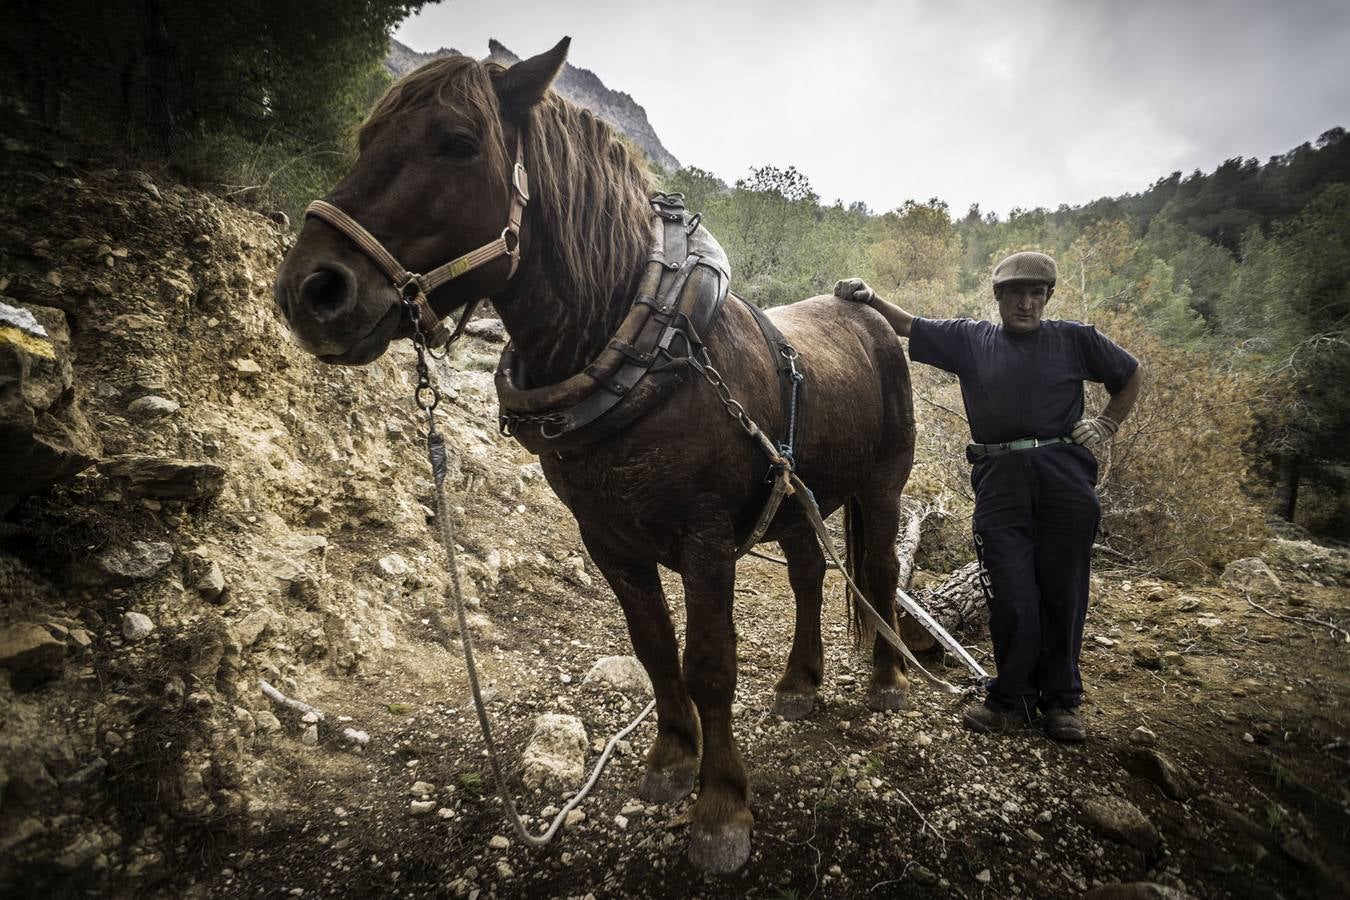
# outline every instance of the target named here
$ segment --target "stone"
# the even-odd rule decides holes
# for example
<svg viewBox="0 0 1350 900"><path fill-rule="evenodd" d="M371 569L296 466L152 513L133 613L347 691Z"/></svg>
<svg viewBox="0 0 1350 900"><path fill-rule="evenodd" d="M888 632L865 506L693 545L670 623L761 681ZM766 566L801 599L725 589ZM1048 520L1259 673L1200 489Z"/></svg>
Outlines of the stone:
<svg viewBox="0 0 1350 900"><path fill-rule="evenodd" d="M989 884L992 880L992 871L986 868L978 872L975 876L977 881L983 884Z"/></svg>
<svg viewBox="0 0 1350 900"><path fill-rule="evenodd" d="M489 342L503 343L509 338L501 320L493 318L472 319L465 327L465 335Z"/></svg>
<svg viewBox="0 0 1350 900"><path fill-rule="evenodd" d="M255 718L248 710L238 706L234 706L233 711L235 722L241 733L244 737L251 737L255 732L257 727Z"/></svg>
<svg viewBox="0 0 1350 900"><path fill-rule="evenodd" d="M132 417L143 420L149 420L167 417L179 411L181 404L171 399L156 395L145 395L134 400L128 404L127 411Z"/></svg>
<svg viewBox="0 0 1350 900"><path fill-rule="evenodd" d="M1177 597L1177 607L1180 612L1190 612L1200 608L1204 604L1201 599L1192 595L1183 594Z"/></svg>
<svg viewBox="0 0 1350 900"><path fill-rule="evenodd" d="M0 630L0 666L9 670L11 685L17 690L26 690L61 676L64 666L65 644L53 636L49 630L35 623L19 623Z"/></svg>
<svg viewBox="0 0 1350 900"><path fill-rule="evenodd" d="M244 358L232 359L230 364L235 370L241 374L248 376L259 375L262 371L261 367L255 360Z"/></svg>
<svg viewBox="0 0 1350 900"><path fill-rule="evenodd" d="M1130 844L1146 852L1154 850L1161 841L1161 836L1156 828L1137 807L1122 798L1105 795L1089 798L1083 802L1082 809L1088 822L1108 837L1121 842Z"/></svg>
<svg viewBox="0 0 1350 900"><path fill-rule="evenodd" d="M212 499L219 495L224 487L226 470L222 466L206 462L195 462L178 458L135 455L123 455L101 462L98 467L101 474L117 483L127 496L134 497L199 502Z"/></svg>
<svg viewBox="0 0 1350 900"><path fill-rule="evenodd" d="M1154 749L1142 748L1133 752L1124 765L1128 771L1158 786L1169 799L1180 801L1187 800L1197 792L1197 784L1187 773L1168 758Z"/></svg>
<svg viewBox="0 0 1350 900"><path fill-rule="evenodd" d="M410 793L415 796L421 796L434 794L437 788L431 783L418 780L410 787Z"/></svg>
<svg viewBox="0 0 1350 900"><path fill-rule="evenodd" d="M535 719L534 730L524 751L522 762L522 780L526 787L557 791L575 789L584 773L584 765L588 744L586 730L580 719L574 716L548 713Z"/></svg>
<svg viewBox="0 0 1350 900"><path fill-rule="evenodd" d="M0 854L8 854L12 849L33 838L46 833L48 829L38 819L30 817L22 817L10 824L0 836Z"/></svg>
<svg viewBox="0 0 1350 900"><path fill-rule="evenodd" d="M213 561L208 561L207 565L195 582L193 586L204 599L213 600L219 598L224 591L226 585L223 573L217 563Z"/></svg>
<svg viewBox="0 0 1350 900"><path fill-rule="evenodd" d="M271 610L265 607L253 611L234 625L234 633L243 648L248 648L255 644L271 623L273 615Z"/></svg>
<svg viewBox="0 0 1350 900"><path fill-rule="evenodd" d="M1087 891L1083 896L1084 900L1194 900L1193 896L1183 891L1165 885L1149 882L1131 882L1102 885Z"/></svg>
<svg viewBox="0 0 1350 900"><path fill-rule="evenodd" d="M507 850L510 846L510 840L506 837L502 835L493 835L490 839L488 843L489 848L495 850Z"/></svg>
<svg viewBox="0 0 1350 900"><path fill-rule="evenodd" d="M909 876L918 884L928 886L937 884L938 880L938 875L928 868L920 864L914 864L908 868Z"/></svg>
<svg viewBox="0 0 1350 900"><path fill-rule="evenodd" d="M72 579L77 585L90 586L118 587L152 578L165 569L174 557L174 546L165 542L133 540L127 543L110 546L87 560L79 560L72 568Z"/></svg>
<svg viewBox="0 0 1350 900"><path fill-rule="evenodd" d="M433 800L419 801L421 800L414 800L410 802L410 812L414 815L424 815L435 810L437 803Z"/></svg>
<svg viewBox="0 0 1350 900"><path fill-rule="evenodd" d="M1131 654L1134 664L1147 670L1157 671L1163 669L1163 660L1157 648L1151 645L1135 645L1131 650Z"/></svg>
<svg viewBox="0 0 1350 900"><path fill-rule="evenodd" d="M1157 742L1157 736L1153 731L1145 726L1142 725L1135 728L1128 737L1129 743L1142 747L1151 747Z"/></svg>
<svg viewBox="0 0 1350 900"><path fill-rule="evenodd" d="M572 830L586 820L586 815L583 809L571 809L566 815L564 821L564 829L568 831Z"/></svg>
<svg viewBox="0 0 1350 900"><path fill-rule="evenodd" d="M583 679L583 685L599 689L612 689L633 697L649 697L652 693L651 683L646 671L634 656L610 656L599 659L591 668Z"/></svg>
<svg viewBox="0 0 1350 900"><path fill-rule="evenodd" d="M280 731L282 727L280 720L271 711L263 710L254 714L255 722L258 730L268 734Z"/></svg>
<svg viewBox="0 0 1350 900"><path fill-rule="evenodd" d="M307 746L314 746L318 744L318 724L311 724L306 727L303 732L301 738L302 743ZM431 806L434 806L434 802L428 801Z"/></svg>
<svg viewBox="0 0 1350 900"><path fill-rule="evenodd" d="M1283 588L1282 582L1271 570L1264 560L1258 557L1235 560L1226 567L1221 577L1221 583L1236 593L1258 595L1282 592Z"/></svg>
<svg viewBox="0 0 1350 900"><path fill-rule="evenodd" d="M377 565L382 575L389 580L403 581L411 572L411 568L404 558L398 554L391 554L380 559Z"/></svg>
<svg viewBox="0 0 1350 900"><path fill-rule="evenodd" d="M99 434L87 417L75 388L70 336L64 311L44 306L25 307L11 305L0 297L0 415L0 517L9 511L19 498L72 478L103 455Z"/></svg>
<svg viewBox="0 0 1350 900"><path fill-rule="evenodd" d="M536 462L521 465L518 470L518 475L523 482L528 483L539 481L543 481L544 477L541 464Z"/></svg>
<svg viewBox="0 0 1350 900"><path fill-rule="evenodd" d="M149 636L155 628L153 621L147 616L138 612L129 612L124 615L122 626L122 634L125 639L132 642L137 642Z"/></svg>

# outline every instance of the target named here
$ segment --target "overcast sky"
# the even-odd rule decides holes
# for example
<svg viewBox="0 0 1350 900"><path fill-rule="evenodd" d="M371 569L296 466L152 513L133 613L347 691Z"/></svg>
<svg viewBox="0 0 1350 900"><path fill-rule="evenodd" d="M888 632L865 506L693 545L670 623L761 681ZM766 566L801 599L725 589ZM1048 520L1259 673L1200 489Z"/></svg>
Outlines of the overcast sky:
<svg viewBox="0 0 1350 900"><path fill-rule="evenodd" d="M429 6L395 30L395 38L421 52L449 46L482 57L492 36L523 58L546 50L565 34L573 38L569 60L640 102L665 146L685 165L697 165L731 182L756 165L798 166L825 202L862 200L877 212L936 195L958 214L977 201L985 211L1081 203L1100 196L1139 191L1170 171L1208 170L1231 156L1267 158L1350 122L1350 3L1345 0L1098 0L1026 0L1016 3L925 0L683 0L677 3L450 0Z"/></svg>

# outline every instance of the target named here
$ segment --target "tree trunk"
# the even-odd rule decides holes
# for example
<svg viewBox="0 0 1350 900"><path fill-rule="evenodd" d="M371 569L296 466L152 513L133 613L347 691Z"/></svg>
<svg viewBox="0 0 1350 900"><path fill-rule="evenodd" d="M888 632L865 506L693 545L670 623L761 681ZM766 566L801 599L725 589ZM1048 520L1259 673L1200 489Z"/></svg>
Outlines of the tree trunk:
<svg viewBox="0 0 1350 900"><path fill-rule="evenodd" d="M1293 522L1295 518L1301 473L1301 460L1295 453L1280 454L1278 466L1277 503L1277 513L1287 521Z"/></svg>

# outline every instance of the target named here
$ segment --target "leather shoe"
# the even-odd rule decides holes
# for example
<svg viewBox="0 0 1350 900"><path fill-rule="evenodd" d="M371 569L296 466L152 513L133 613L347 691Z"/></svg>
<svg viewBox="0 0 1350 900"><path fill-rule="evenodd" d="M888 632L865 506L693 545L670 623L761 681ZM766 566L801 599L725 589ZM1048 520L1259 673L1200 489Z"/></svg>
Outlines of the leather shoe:
<svg viewBox="0 0 1350 900"><path fill-rule="evenodd" d="M1073 743L1082 742L1086 739L1086 732L1081 718L1077 710L1058 707L1053 707L1045 710L1043 725L1046 734L1054 740Z"/></svg>

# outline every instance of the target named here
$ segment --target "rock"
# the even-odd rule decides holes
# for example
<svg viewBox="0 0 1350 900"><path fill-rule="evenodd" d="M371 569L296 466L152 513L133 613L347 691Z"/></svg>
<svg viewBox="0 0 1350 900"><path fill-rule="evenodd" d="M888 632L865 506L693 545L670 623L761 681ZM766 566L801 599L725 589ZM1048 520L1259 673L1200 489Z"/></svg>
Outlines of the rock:
<svg viewBox="0 0 1350 900"><path fill-rule="evenodd" d="M16 307L0 299L0 406L0 517L7 513L19 498L75 476L103 454L98 432L87 419L75 389L69 331L63 311L44 306Z"/></svg>
<svg viewBox="0 0 1350 900"><path fill-rule="evenodd" d="M179 411L180 407L179 403L171 399L156 395L145 395L134 400L127 406L127 411L132 417L143 420L149 420L166 417Z"/></svg>
<svg viewBox="0 0 1350 900"><path fill-rule="evenodd" d="M1163 660L1157 648L1151 645L1135 645L1131 650L1131 655L1135 665L1148 670L1156 671L1163 669Z"/></svg>
<svg viewBox="0 0 1350 900"><path fill-rule="evenodd" d="M378 567L382 575L391 580L402 581L412 572L411 568L404 558L398 554L391 554L378 560Z"/></svg>
<svg viewBox="0 0 1350 900"><path fill-rule="evenodd" d="M536 462L521 465L518 470L518 475L523 482L529 483L538 481L542 481L544 477L541 465Z"/></svg>
<svg viewBox="0 0 1350 900"><path fill-rule="evenodd" d="M7 854L14 848L34 837L44 834L49 830L37 819L30 817L23 817L11 823L0 835L0 854Z"/></svg>
<svg viewBox="0 0 1350 900"><path fill-rule="evenodd" d="M424 815L433 811L437 806L436 801L432 800L421 801L417 800L410 801L410 812L414 815Z"/></svg>
<svg viewBox="0 0 1350 900"><path fill-rule="evenodd" d="M1177 599L1177 607L1180 612L1190 612L1199 608L1203 605L1203 601L1199 598L1192 595L1188 595L1182 594Z"/></svg>
<svg viewBox="0 0 1350 900"><path fill-rule="evenodd" d="M264 710L253 714L258 730L268 734L280 731L282 727L280 720L270 711Z"/></svg>
<svg viewBox="0 0 1350 900"><path fill-rule="evenodd" d="M986 868L978 872L975 876L977 881L983 884L989 884L992 880L992 871Z"/></svg>
<svg viewBox="0 0 1350 900"><path fill-rule="evenodd" d="M1086 892L1083 896L1084 900L1194 900L1191 894L1167 886L1150 882L1134 882L1101 885Z"/></svg>
<svg viewBox="0 0 1350 900"><path fill-rule="evenodd" d="M1271 570L1264 560L1255 557L1233 561L1226 567L1221 577L1221 583L1235 593L1250 594L1258 596L1280 592L1284 589L1281 581Z"/></svg>
<svg viewBox="0 0 1350 900"><path fill-rule="evenodd" d="M319 737L317 724L311 724L306 727L302 734L301 740L304 745L311 746L317 745ZM428 801L429 806L428 810L435 805L433 801Z"/></svg>
<svg viewBox="0 0 1350 900"><path fill-rule="evenodd" d="M234 625L234 632L243 648L252 647L270 625L273 615L271 610L265 607L253 611Z"/></svg>
<svg viewBox="0 0 1350 900"><path fill-rule="evenodd" d="M122 626L122 634L125 639L132 642L138 642L151 634L155 628L153 621L147 616L138 612L129 612L124 615Z"/></svg>
<svg viewBox="0 0 1350 900"><path fill-rule="evenodd" d="M499 319L492 318L472 319L465 328L466 335L490 342L503 343L507 340L508 336L503 324Z"/></svg>
<svg viewBox="0 0 1350 900"><path fill-rule="evenodd" d="M1122 798L1107 796L1097 796L1085 800L1082 805L1083 812L1090 823L1108 837L1134 846L1147 852L1154 850L1161 841L1161 836L1157 830L1138 808Z"/></svg>
<svg viewBox="0 0 1350 900"><path fill-rule="evenodd" d="M488 842L488 848L495 850L507 850L510 846L510 840L506 837L502 835L493 835Z"/></svg>
<svg viewBox="0 0 1350 900"><path fill-rule="evenodd" d="M1189 775L1164 755L1153 749L1141 749L1134 752L1125 763L1126 769L1137 776L1145 779L1158 786L1169 799L1180 801L1188 799L1196 793L1197 785Z"/></svg>
<svg viewBox="0 0 1350 900"><path fill-rule="evenodd" d="M522 763L522 780L526 787L557 791L574 789L584 773L584 765L588 742L584 725L578 717L558 714L543 714L536 719L533 733L524 751Z"/></svg>
<svg viewBox="0 0 1350 900"><path fill-rule="evenodd" d="M128 496L152 498L162 500L183 500L198 502L212 499L220 494L224 486L226 469L213 463L191 461L168 457L125 455L101 462L98 467L101 474L117 483Z"/></svg>
<svg viewBox="0 0 1350 900"><path fill-rule="evenodd" d="M580 809L572 809L566 815L564 821L564 829L570 831L582 823L586 818L586 813Z"/></svg>
<svg viewBox="0 0 1350 900"><path fill-rule="evenodd" d="M1142 725L1135 728L1130 734L1128 739L1131 744L1142 747L1152 747L1156 742L1157 738L1155 733L1150 729Z"/></svg>
<svg viewBox="0 0 1350 900"><path fill-rule="evenodd" d="M241 374L248 376L257 375L263 371L261 367L255 360L244 358L237 358L230 361L231 367Z"/></svg>
<svg viewBox="0 0 1350 900"><path fill-rule="evenodd" d="M633 697L646 697L652 694L651 682L644 669L634 656L610 656L599 659L591 668L583 679L583 685L601 689L612 689Z"/></svg>
<svg viewBox="0 0 1350 900"><path fill-rule="evenodd" d="M0 630L0 666L9 670L11 685L17 690L26 690L61 676L64 664L65 644L51 635L49 630L35 623L19 623Z"/></svg>
<svg viewBox="0 0 1350 900"><path fill-rule="evenodd" d="M1117 642L1113 639L1102 635L1093 635L1092 640L1099 645L1106 648L1110 648L1115 646Z"/></svg>
<svg viewBox="0 0 1350 900"><path fill-rule="evenodd" d="M214 600L220 597L225 588L225 579L219 565L213 561L208 561L206 566L194 583L193 586L204 599Z"/></svg>
<svg viewBox="0 0 1350 900"><path fill-rule="evenodd" d="M431 783L419 780L414 783L410 789L410 793L415 796L422 796L434 794L437 788Z"/></svg>
<svg viewBox="0 0 1350 900"><path fill-rule="evenodd" d="M256 721L254 717L248 710L238 706L234 706L233 711L235 722L241 733L244 737L250 737L256 732Z"/></svg>
<svg viewBox="0 0 1350 900"><path fill-rule="evenodd" d="M938 875L928 868L920 864L915 864L909 867L909 876L918 884L928 886L937 884L938 880Z"/></svg>
<svg viewBox="0 0 1350 900"><path fill-rule="evenodd" d="M173 558L174 549L171 543L133 540L125 544L112 546L98 553L90 559L79 561L72 567L72 578L78 585L117 587L152 578L163 570Z"/></svg>

